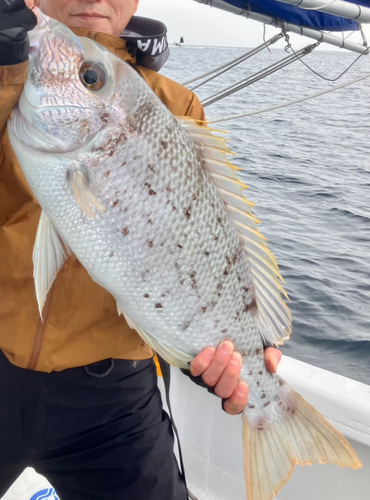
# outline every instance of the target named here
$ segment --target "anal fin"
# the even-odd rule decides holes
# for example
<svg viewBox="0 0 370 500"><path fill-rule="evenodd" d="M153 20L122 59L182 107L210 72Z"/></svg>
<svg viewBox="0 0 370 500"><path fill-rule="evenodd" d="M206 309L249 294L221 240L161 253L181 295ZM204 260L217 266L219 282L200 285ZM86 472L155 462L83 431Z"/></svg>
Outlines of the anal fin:
<svg viewBox="0 0 370 500"><path fill-rule="evenodd" d="M180 368L187 369L189 368L189 363L192 361L193 357L175 348L166 345L160 342L147 332L135 321L131 319L131 318L117 302L117 308L118 312L124 316L129 327L136 330L144 341L157 353L166 361L171 364Z"/></svg>

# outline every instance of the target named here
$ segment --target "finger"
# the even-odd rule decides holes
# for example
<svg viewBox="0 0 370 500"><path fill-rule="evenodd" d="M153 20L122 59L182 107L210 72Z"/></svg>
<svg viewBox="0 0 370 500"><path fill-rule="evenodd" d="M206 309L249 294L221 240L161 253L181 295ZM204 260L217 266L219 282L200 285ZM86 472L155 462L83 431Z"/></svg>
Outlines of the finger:
<svg viewBox="0 0 370 500"><path fill-rule="evenodd" d="M202 374L209 366L211 362L214 357L216 350L211 347L207 347L200 352L192 361L190 365L191 374L196 377Z"/></svg>
<svg viewBox="0 0 370 500"><path fill-rule="evenodd" d="M212 387L216 385L227 365L229 361L233 351L234 346L232 342L228 341L223 341L217 348L214 356L208 368L203 372L202 376L203 380L208 386Z"/></svg>
<svg viewBox="0 0 370 500"><path fill-rule="evenodd" d="M271 374L276 373L278 366L282 356L282 352L278 349L274 348L267 348L264 353L265 357L265 362L267 370L268 370Z"/></svg>
<svg viewBox="0 0 370 500"><path fill-rule="evenodd" d="M227 365L218 381L215 386L214 391L216 395L222 398L229 398L233 393L237 386L239 381L242 363L242 357L239 352L234 351L231 356Z"/></svg>
<svg viewBox="0 0 370 500"><path fill-rule="evenodd" d="M232 415L236 415L242 412L248 401L249 389L247 383L243 381L239 381L238 385L231 396L224 403L224 409L228 414Z"/></svg>

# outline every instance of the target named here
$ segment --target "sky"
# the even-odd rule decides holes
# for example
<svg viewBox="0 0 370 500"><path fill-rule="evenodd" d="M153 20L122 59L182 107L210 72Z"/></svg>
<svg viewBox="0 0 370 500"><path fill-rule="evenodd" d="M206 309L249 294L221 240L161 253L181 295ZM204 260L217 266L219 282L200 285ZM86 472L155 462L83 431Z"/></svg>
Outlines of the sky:
<svg viewBox="0 0 370 500"><path fill-rule="evenodd" d="M250 47L255 46L263 42L263 34L264 28L263 24L221 10L197 3L193 0L140 0L139 7L137 14L146 17L150 17L158 19L165 23L168 29L168 39L170 43L178 41L182 35L186 44L193 45ZM310 43L310 39L291 34L295 50ZM266 26L266 39L278 33L278 30L270 26ZM286 44L282 41L274 45L274 48L283 48ZM333 47L321 45L320 49L330 49ZM367 35L370 42L370 28L368 28ZM359 38L351 38L354 41L359 41Z"/></svg>

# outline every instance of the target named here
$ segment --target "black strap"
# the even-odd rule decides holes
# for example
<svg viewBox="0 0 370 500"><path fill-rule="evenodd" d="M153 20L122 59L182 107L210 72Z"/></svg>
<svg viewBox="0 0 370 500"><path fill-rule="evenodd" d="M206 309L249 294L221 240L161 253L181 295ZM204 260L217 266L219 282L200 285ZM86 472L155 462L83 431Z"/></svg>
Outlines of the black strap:
<svg viewBox="0 0 370 500"><path fill-rule="evenodd" d="M167 405L169 412L172 426L177 440L180 465L181 470L180 471L181 475L187 489L186 481L185 472L182 453L179 436L176 426L174 422L170 400L170 384L171 372L170 365L162 358L157 354L158 359L162 374L165 388L166 400Z"/></svg>

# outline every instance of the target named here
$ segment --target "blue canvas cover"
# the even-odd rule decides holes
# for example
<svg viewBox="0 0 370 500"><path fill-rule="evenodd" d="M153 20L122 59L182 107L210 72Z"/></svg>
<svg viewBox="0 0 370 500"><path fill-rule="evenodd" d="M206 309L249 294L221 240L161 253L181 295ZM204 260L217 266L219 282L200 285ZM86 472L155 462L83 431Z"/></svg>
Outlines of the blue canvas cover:
<svg viewBox="0 0 370 500"><path fill-rule="evenodd" d="M318 30L333 31L351 31L360 29L358 23L352 20L320 12L304 9L274 0L223 0L229 4L247 10L261 14L277 17L287 22L297 25ZM370 0L346 0L356 4L370 7Z"/></svg>

